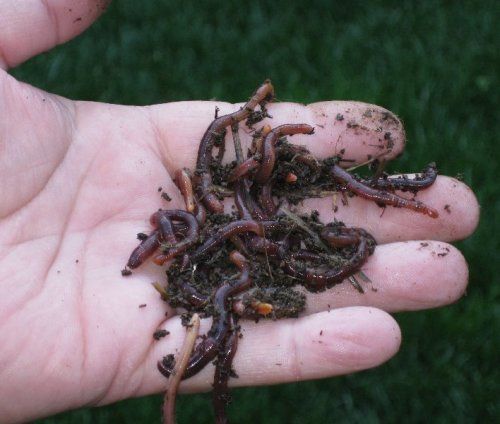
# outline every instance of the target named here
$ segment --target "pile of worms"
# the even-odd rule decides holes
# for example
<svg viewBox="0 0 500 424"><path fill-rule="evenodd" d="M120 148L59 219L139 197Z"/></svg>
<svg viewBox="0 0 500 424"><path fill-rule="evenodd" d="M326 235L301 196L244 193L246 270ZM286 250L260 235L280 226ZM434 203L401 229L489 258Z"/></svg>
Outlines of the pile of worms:
<svg viewBox="0 0 500 424"><path fill-rule="evenodd" d="M274 99L274 89L270 81L265 81L255 92L247 103L237 111L223 116L216 116L200 140L195 170L179 169L174 180L185 202L185 210L159 209L150 218L152 230L149 234L139 233L140 244L131 254L123 274L127 275L149 258L166 269L167 283L155 286L169 306L183 310L182 319L188 330L185 346L178 355L168 354L158 362L158 369L170 381L165 410L165 423L174 422L173 406L179 381L194 376L210 363L214 363L213 401L216 423L227 423L226 407L230 399L227 381L238 376L232 366L240 336L240 319L275 319L298 316L305 306L306 299L304 291L321 292L348 279L359 292L363 290L357 278L369 279L360 269L376 248L376 240L365 229L346 226L339 221L323 224L317 213L299 214L296 205L305 199L339 193L347 203L349 196L358 196L372 201L381 207L406 208L433 218L439 216L436 210L417 200L400 196L396 190L415 193L432 185L438 173L434 164L428 165L421 173L414 176L388 177L379 161L372 163L373 176L363 178L341 168L342 157L336 156L321 160L314 157L306 147L290 143L288 139L296 134L314 134L314 128L307 124L287 124L272 128L268 125L257 126L265 118L270 118L266 105ZM243 153L239 136L239 125L246 125L253 138L248 151ZM196 343L199 319L212 316L211 329ZM223 162L229 130L232 135L236 160Z"/></svg>

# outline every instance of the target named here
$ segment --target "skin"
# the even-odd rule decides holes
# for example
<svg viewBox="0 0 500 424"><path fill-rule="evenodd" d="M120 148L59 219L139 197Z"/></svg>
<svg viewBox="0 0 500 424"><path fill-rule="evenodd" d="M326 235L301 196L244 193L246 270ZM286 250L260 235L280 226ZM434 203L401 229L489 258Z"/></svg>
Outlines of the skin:
<svg viewBox="0 0 500 424"><path fill-rule="evenodd" d="M83 406L108 404L125 398L164 391L168 383L155 367L159 358L181 347L185 332L171 310L165 319L165 305L150 283L162 279L163 271L149 262L125 280L119 273L137 243L136 232L150 232L149 213L164 205L156 190L160 184L173 199L168 208L183 208L184 202L173 181L177 168L193 168L198 143L212 119L216 104L221 114L233 112L240 106L219 102L180 102L140 108L68 100L20 83L0 69L0 338L0 422L22 422ZM387 312L438 307L456 301L465 291L468 275L466 262L458 250L446 243L469 236L477 226L479 211L474 194L463 183L440 175L434 185L416 196L441 212L436 220L407 210L388 208L381 217L381 208L357 196L333 213L330 199L310 200L305 207L319 208L323 220L342 219L348 226L364 226L380 244L363 268L378 291L367 290L363 296L345 282L321 294L309 294L308 309L300 319L244 324L234 366L241 378L229 380L232 386L270 384L333 376L378 366L397 352L401 338L398 325ZM104 2L67 0L36 2L0 1L0 68L6 69L77 35L101 13ZM316 127L314 136L294 135L293 143L307 144L314 155L325 157L346 148L345 156L360 162L382 150L369 145L379 142L377 118L386 110L356 102L324 102L307 105L280 103L269 105L273 126L304 122ZM398 119L385 119L384 130L391 131L394 147L384 146L385 159L393 158L404 149L404 132ZM211 365L179 387L184 392L210 390L214 375ZM171 333L157 342L151 336L159 327ZM347 128L346 122L355 118L364 128ZM76 25L68 7L83 17ZM206 333L211 321L203 320L200 333ZM37 27L37 36L29 39L24 35ZM242 131L244 149L251 142ZM362 114L369 108L374 111L369 118ZM334 120L340 112L345 120Z"/></svg>

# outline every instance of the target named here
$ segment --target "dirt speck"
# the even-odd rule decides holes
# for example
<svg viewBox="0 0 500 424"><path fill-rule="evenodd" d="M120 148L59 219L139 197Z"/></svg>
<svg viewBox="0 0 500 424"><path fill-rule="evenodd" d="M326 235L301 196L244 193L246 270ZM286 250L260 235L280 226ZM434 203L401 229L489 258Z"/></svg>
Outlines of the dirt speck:
<svg viewBox="0 0 500 424"><path fill-rule="evenodd" d="M132 271L130 269L126 268L125 268L121 270L121 275L124 276L128 276L132 274Z"/></svg>
<svg viewBox="0 0 500 424"><path fill-rule="evenodd" d="M153 333L153 337L155 340L159 340L164 337L170 334L170 332L166 330L162 329L163 330L158 330Z"/></svg>

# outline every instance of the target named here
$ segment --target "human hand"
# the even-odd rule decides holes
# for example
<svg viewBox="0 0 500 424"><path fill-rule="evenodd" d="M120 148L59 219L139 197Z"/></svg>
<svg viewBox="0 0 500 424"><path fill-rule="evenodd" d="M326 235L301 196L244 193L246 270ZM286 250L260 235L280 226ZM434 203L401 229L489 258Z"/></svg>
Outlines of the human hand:
<svg viewBox="0 0 500 424"><path fill-rule="evenodd" d="M174 198L168 207L182 207L183 203L172 181L173 172L180 167L193 167L198 141L212 119L216 104L222 115L239 107L219 102L185 102L138 108L67 100L26 86L0 70L0 300L0 422L23 421L86 405L98 405L165 390L167 382L156 369L156 360L180 347L185 333L174 313L166 308L150 283L164 278L161 269L148 263L126 280L119 273L136 243L134 233L148 230L147 216L163 204L156 189L159 185ZM365 294L359 294L347 282L323 293L309 296L307 309L300 319L245 324L234 366L241 378L229 380L234 385L269 384L337 375L376 366L391 357L399 348L400 334L396 323L386 312L432 308L452 302L462 295L467 281L467 267L460 253L446 242L469 236L478 222L478 204L469 189L454 179L440 177L433 186L416 196L441 212L436 220L409 211L387 208L382 216L378 206L356 197L333 214L331 199L308 201L305 207L319 209L323 220L330 221L335 217L349 225L365 227L381 243L362 269L373 282L365 285ZM390 151L382 142L386 160L395 157L404 149L404 134L400 122L381 108L352 102L326 102L305 106L283 103L269 105L272 126L294 122L308 122L317 129L313 137L294 136L293 142L306 144L318 156L332 155L345 148L345 156L362 163L370 155L379 154L380 135L390 131L394 145ZM8 7L9 2L0 1L0 26L11 30L0 35L0 53L6 68L75 35L74 17L60 4L49 11ZM209 367L182 385L184 391L210 390L213 370ZM18 35L37 21L40 35L28 44ZM88 16L82 6L82 19L76 27L81 29L99 13L95 6ZM170 336L154 342L151 334L160 327L170 331ZM59 22L57 32L48 17L44 23L44 15ZM347 127L354 120L360 127Z"/></svg>

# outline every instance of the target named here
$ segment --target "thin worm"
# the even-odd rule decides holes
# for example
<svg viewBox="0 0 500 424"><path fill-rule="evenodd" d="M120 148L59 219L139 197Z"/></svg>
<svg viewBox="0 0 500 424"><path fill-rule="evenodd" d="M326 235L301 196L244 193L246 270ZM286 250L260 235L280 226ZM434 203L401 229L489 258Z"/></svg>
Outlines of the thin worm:
<svg viewBox="0 0 500 424"><path fill-rule="evenodd" d="M294 261L299 258L295 254L291 254L288 259L284 261L283 268L286 273L301 280L304 287L311 292L317 292L325 290L341 282L360 269L372 252L374 247L370 247L368 240L374 241L372 238L360 233L358 236L358 245L356 251L346 264L340 267L320 273L302 266L295 266ZM349 229L354 233L355 229Z"/></svg>
<svg viewBox="0 0 500 424"><path fill-rule="evenodd" d="M413 178L409 178L408 176L404 175L397 177L383 177L372 180L362 180L364 184L377 189L411 191L418 191L429 187L435 182L438 172L435 163L431 163L422 171L421 176L417 176Z"/></svg>
<svg viewBox="0 0 500 424"><path fill-rule="evenodd" d="M207 216L205 207L201 204L199 203L197 203L196 208L196 212L195 216L200 226L203 226L205 224L206 220L206 216Z"/></svg>
<svg viewBox="0 0 500 424"><path fill-rule="evenodd" d="M260 166L260 162L254 157L249 157L247 160L243 161L240 157L242 158L241 145L238 134L233 132L235 139L235 149L237 153L237 158L238 162L237 166L233 169L228 177L228 183L234 182L244 177L246 178L250 172L256 169ZM258 133L253 140L253 145L255 150L260 152L263 139L271 130L271 128L269 125L265 125Z"/></svg>
<svg viewBox="0 0 500 424"><path fill-rule="evenodd" d="M197 242L199 237L199 225L195 216L183 210L159 210L152 215L151 220L152 224L158 223L163 216L164 216L172 220L177 220L182 221L187 225L187 229L183 239L173 245L167 244L161 244L164 257L164 262L173 258L183 253Z"/></svg>
<svg viewBox="0 0 500 424"><path fill-rule="evenodd" d="M175 181L184 199L185 204L187 212L191 213L195 212L196 204L190 175L186 169L178 169L175 174Z"/></svg>
<svg viewBox="0 0 500 424"><path fill-rule="evenodd" d="M190 255L191 261L195 262L214 248L219 246L227 239L234 235L242 233L252 232L260 236L264 236L263 227L258 221L250 220L240 220L231 222L219 230L213 235L210 237Z"/></svg>
<svg viewBox="0 0 500 424"><path fill-rule="evenodd" d="M227 337L224 343L223 351L219 353L215 369L212 398L214 407L215 417L215 422L218 424L227 424L226 406L230 401L231 399L228 388L228 381L232 372L232 363L237 350L239 336L238 331L233 330Z"/></svg>
<svg viewBox="0 0 500 424"><path fill-rule="evenodd" d="M191 305L197 308L201 308L209 302L210 296L203 295L195 288L186 281L182 280L183 281L175 281L175 285L182 294L183 300L187 302Z"/></svg>
<svg viewBox="0 0 500 424"><path fill-rule="evenodd" d="M264 253L270 256L277 256L280 250L280 244L264 237L253 236L255 237L250 237L248 241L247 240L247 245L251 250L255 252Z"/></svg>
<svg viewBox="0 0 500 424"><path fill-rule="evenodd" d="M427 215L433 218L437 218L439 215L437 211L421 202L416 200L406 199L390 192L382 191L377 190L357 180L349 173L337 165L333 165L330 169L334 180L346 189L359 196L373 201L380 205L387 205L410 209Z"/></svg>
<svg viewBox="0 0 500 424"><path fill-rule="evenodd" d="M277 207L274 202L272 195L272 183L269 181L262 185L259 198L262 207L265 213L269 216L274 216L277 211Z"/></svg>
<svg viewBox="0 0 500 424"><path fill-rule="evenodd" d="M364 230L360 228L348 227L341 227L333 228L327 226L321 230L320 236L324 240L333 248L341 248L353 245L358 243L360 237L373 238L370 234Z"/></svg>
<svg viewBox="0 0 500 424"><path fill-rule="evenodd" d="M206 218L206 211L203 205L197 202L194 195L191 177L186 169L181 169L176 172L176 178L175 176L176 183L184 199L185 205L187 211L194 214L200 226L204 225Z"/></svg>
<svg viewBox="0 0 500 424"><path fill-rule="evenodd" d="M238 210L239 215L240 219L250 220L254 218L253 217L248 204L250 195L248 185L248 179L242 179L236 183L234 195L235 204Z"/></svg>
<svg viewBox="0 0 500 424"><path fill-rule="evenodd" d="M172 221L169 216L164 215L159 216L157 221L159 233L159 238L161 242L167 243L173 245L177 243L177 240L175 236L175 232Z"/></svg>
<svg viewBox="0 0 500 424"><path fill-rule="evenodd" d="M156 229L139 244L132 252L127 263L128 268L134 269L143 264L146 259L153 255L163 242L168 252L155 256L153 261L158 265L162 265L168 260L182 253L198 241L199 231L199 227L198 223L193 215L183 210L165 210L161 209L150 216L151 223ZM172 224L172 219L184 221L185 226L181 226ZM176 238L177 234L184 237L179 243Z"/></svg>
<svg viewBox="0 0 500 424"><path fill-rule="evenodd" d="M251 157L235 167L231 172L228 177L227 181L230 183L237 181L241 178L245 177L252 171L258 168L260 165L259 161Z"/></svg>
<svg viewBox="0 0 500 424"><path fill-rule="evenodd" d="M300 250L293 254L294 255L294 259L304 261L317 261L322 259L322 257L316 253L308 250L300 249Z"/></svg>
<svg viewBox="0 0 500 424"><path fill-rule="evenodd" d="M159 230L155 230L135 248L131 254L127 263L127 266L132 269L139 267L145 260L149 257L158 249L160 245L159 234Z"/></svg>
<svg viewBox="0 0 500 424"><path fill-rule="evenodd" d="M247 154L251 156L253 156L257 154L260 154L262 149L262 143L265 136L271 132L272 127L268 124L266 124L259 130L254 133L251 145L249 149Z"/></svg>
<svg viewBox="0 0 500 424"><path fill-rule="evenodd" d="M248 179L244 178L239 181L236 184L234 195L235 203L239 213L240 218L250 220L255 219L260 221L269 219L268 215L262 210L252 198L250 192L249 183Z"/></svg>
<svg viewBox="0 0 500 424"><path fill-rule="evenodd" d="M321 166L317 159L303 146L291 144L288 144L284 146L277 147L276 150L278 156L283 154L290 153L295 154L290 162L297 162L305 164L310 169L312 174L309 178L309 182L313 183L320 177L321 173Z"/></svg>
<svg viewBox="0 0 500 424"><path fill-rule="evenodd" d="M301 134L313 134L314 130L312 126L305 124L286 124L275 128L264 138L261 151L262 157L261 162L261 166L256 173L254 178L257 183L262 184L266 183L270 178L275 165L276 157L275 144L280 137L288 135Z"/></svg>
<svg viewBox="0 0 500 424"><path fill-rule="evenodd" d="M313 183L318 179L321 173L321 168L318 161L315 157L308 153L306 154L300 154L296 156L295 155L294 161L305 164L307 166L308 166L312 173L312 175L310 178L310 182Z"/></svg>

